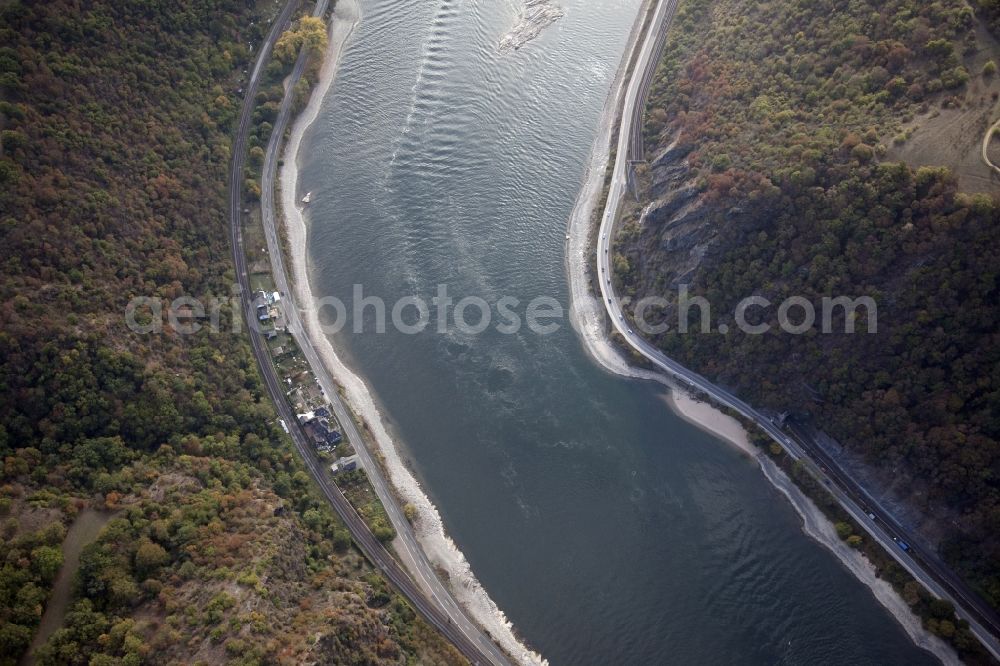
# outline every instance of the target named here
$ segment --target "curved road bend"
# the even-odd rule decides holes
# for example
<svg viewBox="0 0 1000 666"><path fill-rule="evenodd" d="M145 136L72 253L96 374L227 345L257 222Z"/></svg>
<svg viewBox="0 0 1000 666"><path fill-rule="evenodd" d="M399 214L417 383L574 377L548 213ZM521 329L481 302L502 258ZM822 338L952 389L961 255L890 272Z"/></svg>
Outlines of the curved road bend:
<svg viewBox="0 0 1000 666"><path fill-rule="evenodd" d="M666 356L658 348L632 331L613 288L610 261L611 236L622 200L628 189L628 172L631 159L642 159L643 153L634 147L641 142L642 120L651 79L657 67L664 39L676 8L677 0L660 0L651 27L640 50L623 104L622 118L628 117L630 122L621 122L613 173L597 241L597 276L602 301L608 312L613 326L629 345L667 374L693 389L703 392L718 404L731 408L755 424L797 460L803 460L810 464L812 473L822 480L844 509L902 566L932 593L953 603L959 617L967 620L972 631L994 657L1000 659L1000 617L929 549L921 545L919 539L905 530L879 502L872 497L823 450L813 437L799 428L793 428L794 438L782 430L767 416L725 390ZM903 551L896 541L910 543L910 551ZM875 515L875 521L869 518L868 513Z"/></svg>
<svg viewBox="0 0 1000 666"><path fill-rule="evenodd" d="M230 174L230 215L231 239L237 276L241 290L243 315L250 331L249 338L266 386L280 416L288 426L295 446L324 495L345 524L361 550L426 619L444 635L474 664L510 664L508 657L468 617L437 577L423 552L417 544L411 528L347 410L302 326L287 281L274 220L274 184L278 149L290 116L291 95L286 95L266 152L262 184L262 211L275 281L286 305L284 311L291 332L305 355L347 436L355 446L364 467L400 538L401 549L420 579L419 586L371 533L367 526L337 487L326 476L323 464L317 459L286 398L284 388L272 364L268 348L256 330L256 319L250 295L249 275L243 245L241 214L243 173L247 151L247 139L261 74L273 46L298 4L298 0L289 0L277 17L264 43L245 89L243 106L233 146L233 158ZM301 75L305 59L301 54L292 73L292 87ZM320 15L326 10L327 0L320 0L314 15Z"/></svg>

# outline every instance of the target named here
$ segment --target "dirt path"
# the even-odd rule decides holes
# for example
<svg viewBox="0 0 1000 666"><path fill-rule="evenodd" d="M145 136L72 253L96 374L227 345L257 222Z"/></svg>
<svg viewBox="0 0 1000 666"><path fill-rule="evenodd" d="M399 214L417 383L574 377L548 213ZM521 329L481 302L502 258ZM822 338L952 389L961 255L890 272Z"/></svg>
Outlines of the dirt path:
<svg viewBox="0 0 1000 666"><path fill-rule="evenodd" d="M37 649L46 643L53 633L61 627L72 597L72 584L79 565L80 556L84 547L96 539L105 525L114 517L114 513L94 510L87 508L80 513L69 530L62 545L64 561L56 577L50 599L47 603L37 631L30 647L20 664L31 664L35 663L34 654Z"/></svg>

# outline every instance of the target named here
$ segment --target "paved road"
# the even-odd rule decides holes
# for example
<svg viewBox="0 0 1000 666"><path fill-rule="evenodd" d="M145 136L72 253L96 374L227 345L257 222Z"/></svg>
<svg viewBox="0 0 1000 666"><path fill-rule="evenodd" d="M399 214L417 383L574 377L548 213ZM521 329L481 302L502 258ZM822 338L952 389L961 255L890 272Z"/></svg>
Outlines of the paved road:
<svg viewBox="0 0 1000 666"><path fill-rule="evenodd" d="M641 132L646 96L662 50L663 40L674 14L677 0L659 0L652 26L639 52L623 105L621 126L617 155L627 159L616 158L606 206L599 231L597 247L597 274L601 297L614 327L630 346L667 374L689 387L707 395L718 404L731 408L755 424L796 459L804 460L850 514L874 538L905 568L931 592L954 603L959 616L969 621L971 629L995 657L1000 658L1000 619L996 613L914 536L903 529L887 510L835 463L811 437L800 428L793 428L790 434L782 430L770 417L663 354L659 349L633 331L613 290L610 249L614 226L623 197L628 190L631 160L643 158L641 149L636 153L636 132ZM906 553L895 540L910 544L910 550ZM876 516L875 521L867 517L869 512Z"/></svg>
<svg viewBox="0 0 1000 666"><path fill-rule="evenodd" d="M285 397L285 389L272 364L269 351L262 337L254 332L257 321L252 302L248 270L243 245L241 215L243 171L247 152L247 138L261 73L276 39L289 21L299 0L290 0L281 11L262 48L247 84L239 125L233 146L233 160L230 175L230 221L233 252L242 296L243 315L250 328L250 342L268 390L281 418L287 424L296 447L323 493L349 529L357 545L424 617L458 647L461 652L475 664L510 664L508 658L466 615L440 581L417 543L410 527L337 391L303 329L285 273L274 217L274 185L278 152L290 115L291 95L285 98L267 149L262 182L262 207L268 246L276 286L283 293L284 309L290 331L296 338L327 397L345 433L357 450L363 466L397 531L401 548L419 577L419 584L413 580L387 550L373 536L367 526L336 486L328 478ZM305 60L300 56L293 71L293 84L301 75ZM321 0L314 14L319 15L325 11L327 0Z"/></svg>

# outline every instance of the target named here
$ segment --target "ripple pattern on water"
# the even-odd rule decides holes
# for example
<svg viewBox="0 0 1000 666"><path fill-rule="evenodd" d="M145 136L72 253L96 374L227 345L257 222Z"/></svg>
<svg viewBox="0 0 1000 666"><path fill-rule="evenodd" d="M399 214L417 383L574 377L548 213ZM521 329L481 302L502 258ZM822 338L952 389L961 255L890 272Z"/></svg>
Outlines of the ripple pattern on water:
<svg viewBox="0 0 1000 666"><path fill-rule="evenodd" d="M669 663L865 664L930 663L872 597L820 547L802 534L797 515L745 457L674 417L664 406L658 387L613 377L595 366L566 323L553 335L484 333L336 335L333 343L369 382L418 478L474 572L523 638L554 664ZM362 22L323 114L307 137L301 159L301 189L316 193L308 210L315 294L347 295L355 282L388 301L415 293L429 300L442 282L454 298L514 296L523 303L548 294L568 306L563 257L565 226L579 188L606 95L639 0L563 0L565 16L517 52L498 53L497 44L517 18L518 3L464 0L366 0Z"/></svg>

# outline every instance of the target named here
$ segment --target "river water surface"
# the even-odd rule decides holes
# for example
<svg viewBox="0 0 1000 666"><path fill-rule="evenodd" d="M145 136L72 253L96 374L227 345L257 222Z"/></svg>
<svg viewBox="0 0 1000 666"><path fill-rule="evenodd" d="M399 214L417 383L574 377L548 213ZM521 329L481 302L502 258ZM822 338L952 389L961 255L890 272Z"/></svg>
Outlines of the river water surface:
<svg viewBox="0 0 1000 666"><path fill-rule="evenodd" d="M491 327L479 335L395 332L335 335L334 344L369 384L409 463L481 582L527 643L554 664L933 664L877 602L829 553L802 533L798 516L746 456L675 417L664 404L661 386L614 377L596 366L564 319L558 332L504 334ZM299 187L314 194L308 212L313 290L350 301L353 284L389 302L412 293L429 300L443 283L456 299L473 294L490 302L512 295L524 304L540 295L568 304L564 259L564 229L578 192L606 97L638 8L638 0L563 0L564 17L519 51L500 54L495 46L515 22L517 4L504 0L361 0L362 20L342 58L340 73L301 149Z"/></svg>

